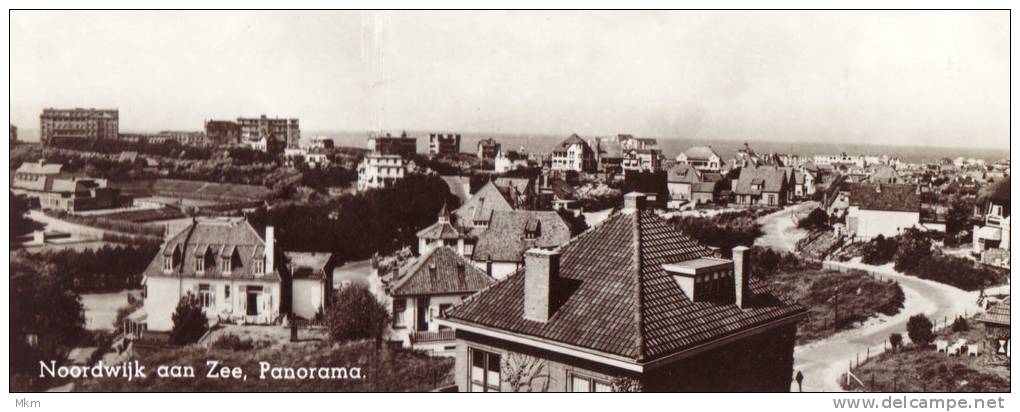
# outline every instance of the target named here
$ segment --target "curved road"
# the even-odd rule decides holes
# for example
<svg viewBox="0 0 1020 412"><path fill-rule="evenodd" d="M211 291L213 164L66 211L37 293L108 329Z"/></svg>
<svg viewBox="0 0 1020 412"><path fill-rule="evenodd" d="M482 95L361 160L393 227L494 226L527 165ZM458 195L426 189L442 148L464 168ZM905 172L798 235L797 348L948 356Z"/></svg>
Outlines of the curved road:
<svg viewBox="0 0 1020 412"><path fill-rule="evenodd" d="M762 226L764 234L754 241L754 245L767 247L784 252L793 252L797 242L809 233L805 230L797 228L798 220L817 207L818 203L812 201L789 206L780 211L759 218L758 221Z"/></svg>

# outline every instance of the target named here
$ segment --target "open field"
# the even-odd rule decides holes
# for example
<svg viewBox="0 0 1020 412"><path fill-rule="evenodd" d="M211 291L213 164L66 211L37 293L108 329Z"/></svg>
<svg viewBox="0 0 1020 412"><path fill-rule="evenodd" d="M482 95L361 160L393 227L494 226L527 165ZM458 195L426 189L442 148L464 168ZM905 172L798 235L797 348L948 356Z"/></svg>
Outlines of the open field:
<svg viewBox="0 0 1020 412"><path fill-rule="evenodd" d="M157 197L203 200L218 203L244 202L261 200L269 196L271 190L263 186L169 179L156 179L152 180L120 181L109 184L136 198Z"/></svg>

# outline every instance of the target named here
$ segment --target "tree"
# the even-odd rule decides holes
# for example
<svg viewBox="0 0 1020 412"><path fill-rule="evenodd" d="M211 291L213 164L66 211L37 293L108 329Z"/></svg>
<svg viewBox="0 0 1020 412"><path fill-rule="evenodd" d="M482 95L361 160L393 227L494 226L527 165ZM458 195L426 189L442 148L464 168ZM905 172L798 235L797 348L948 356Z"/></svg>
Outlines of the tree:
<svg viewBox="0 0 1020 412"><path fill-rule="evenodd" d="M171 344L182 345L196 342L205 334L208 329L208 320L202 308L201 303L197 297L190 292L180 299L174 314L172 315L173 327L170 333L169 341Z"/></svg>
<svg viewBox="0 0 1020 412"><path fill-rule="evenodd" d="M912 272L919 266L931 258L932 254L931 248L932 244L923 232L915 228L909 228L900 235L900 240L894 258L895 263L894 267L897 271L908 272Z"/></svg>
<svg viewBox="0 0 1020 412"><path fill-rule="evenodd" d="M909 318L907 325L907 330L908 336L913 343L920 347L924 347L930 344L934 340L933 323L923 314L919 314Z"/></svg>
<svg viewBox="0 0 1020 412"><path fill-rule="evenodd" d="M74 292L68 279L58 275L54 265L40 262L24 252L15 252L10 255L10 296L17 298L17 303L10 306L10 337L11 371L18 374L35 372L38 377L38 360L62 360L69 348L77 344L79 339L83 336L85 323L82 305L78 294Z"/></svg>
<svg viewBox="0 0 1020 412"><path fill-rule="evenodd" d="M954 321L951 326L951 330L954 332L965 332L969 330L969 325L966 318L962 317L963 316L958 316Z"/></svg>
<svg viewBox="0 0 1020 412"><path fill-rule="evenodd" d="M890 346L894 349L898 349L902 344L903 338L901 334L897 333L893 333L889 336L889 340Z"/></svg>
<svg viewBox="0 0 1020 412"><path fill-rule="evenodd" d="M867 242L864 246L862 252L862 262L866 264L877 265L885 264L891 261L894 257L898 249L898 241L895 237L887 238L882 235L880 235Z"/></svg>
<svg viewBox="0 0 1020 412"><path fill-rule="evenodd" d="M326 322L331 339L339 342L371 338L376 340L377 347L381 346L383 334L390 318L388 309L380 302L376 298L366 286L359 284L352 285L343 287L338 291L333 304L326 313Z"/></svg>
<svg viewBox="0 0 1020 412"><path fill-rule="evenodd" d="M29 208L28 201L26 198L16 195L12 192L9 192L10 196L10 238L12 247L16 237L32 231L32 222L24 216Z"/></svg>

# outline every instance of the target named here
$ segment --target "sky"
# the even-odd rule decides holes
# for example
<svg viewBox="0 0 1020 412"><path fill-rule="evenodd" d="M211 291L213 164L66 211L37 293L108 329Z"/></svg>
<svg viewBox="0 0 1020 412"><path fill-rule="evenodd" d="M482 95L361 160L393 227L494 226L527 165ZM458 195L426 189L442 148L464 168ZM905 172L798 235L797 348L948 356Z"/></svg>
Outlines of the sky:
<svg viewBox="0 0 1020 412"><path fill-rule="evenodd" d="M599 136L621 133L668 138L810 142L839 140L863 144L922 145L1005 149L1009 144L1009 16L1007 11L820 12L763 11L451 12L13 11L11 15L11 123L24 129L37 129L42 108L118 108L121 131L201 130L204 120L257 116L299 117L303 131L416 130Z"/></svg>

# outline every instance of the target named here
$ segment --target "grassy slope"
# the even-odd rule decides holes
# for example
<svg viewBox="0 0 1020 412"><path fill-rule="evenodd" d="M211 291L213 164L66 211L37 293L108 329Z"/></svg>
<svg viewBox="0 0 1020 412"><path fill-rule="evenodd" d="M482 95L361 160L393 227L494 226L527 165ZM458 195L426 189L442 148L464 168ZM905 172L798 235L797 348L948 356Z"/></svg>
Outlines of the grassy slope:
<svg viewBox="0 0 1020 412"><path fill-rule="evenodd" d="M876 315L894 315L902 308L904 296L901 288L895 283L879 281L862 272L851 272L845 273L817 270L808 270L774 275L768 279L776 292L800 303L808 309L808 317L798 325L797 344L803 344L830 336L838 331L852 327L854 322L862 322ZM838 330L833 327L833 298L839 290L838 308L841 321Z"/></svg>
<svg viewBox="0 0 1020 412"><path fill-rule="evenodd" d="M453 382L453 359L429 357L423 354L401 349L375 351L373 342L358 342L334 346L317 342L309 342L278 349L261 349L245 351L235 351L194 346L157 352L140 359L141 364L146 365L148 377L144 380L128 382L122 379L89 379L74 389L83 392L103 391L124 392L147 391L178 392L353 392L428 391ZM259 361L265 361L280 367L360 367L363 380L259 380ZM225 366L240 366L247 375L247 380L223 379L210 379L205 377L207 360L218 360ZM155 370L158 365L192 365L195 369L197 377L189 379L158 378Z"/></svg>

